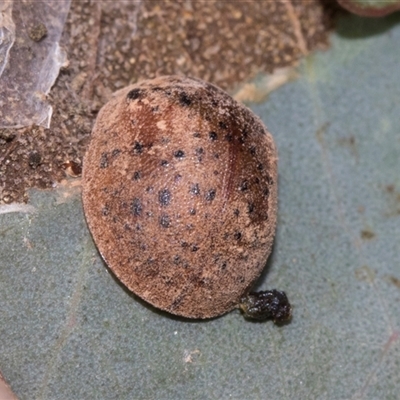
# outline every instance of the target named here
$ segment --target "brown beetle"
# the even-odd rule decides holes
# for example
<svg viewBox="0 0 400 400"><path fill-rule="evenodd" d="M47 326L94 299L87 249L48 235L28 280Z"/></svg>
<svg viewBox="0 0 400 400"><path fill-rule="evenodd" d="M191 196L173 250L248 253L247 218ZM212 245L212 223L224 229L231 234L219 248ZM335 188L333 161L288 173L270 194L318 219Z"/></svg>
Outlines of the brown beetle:
<svg viewBox="0 0 400 400"><path fill-rule="evenodd" d="M138 83L116 92L113 97L101 110L93 130L91 142L84 161L83 174L83 199L86 218L96 244L102 256L115 275L133 292L154 306L174 314L190 318L211 318L240 307L248 317L269 318L279 321L290 318L291 307L284 292L271 291L248 295L249 290L263 270L271 249L275 232L277 205L277 156L273 139L259 118L216 86L194 79L176 76L164 76Z"/></svg>

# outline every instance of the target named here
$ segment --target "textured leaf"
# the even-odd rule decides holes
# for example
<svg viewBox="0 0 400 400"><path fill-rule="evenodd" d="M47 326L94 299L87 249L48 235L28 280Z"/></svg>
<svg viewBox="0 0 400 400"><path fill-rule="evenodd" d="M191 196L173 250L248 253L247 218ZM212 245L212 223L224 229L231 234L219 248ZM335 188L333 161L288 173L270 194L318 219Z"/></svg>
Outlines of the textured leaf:
<svg viewBox="0 0 400 400"><path fill-rule="evenodd" d="M400 0L337 0L341 5L350 11L354 13L362 16L377 17L384 16L388 14L392 13L400 9Z"/></svg>
<svg viewBox="0 0 400 400"><path fill-rule="evenodd" d="M93 244L85 223L79 195L67 191L31 193L31 207L28 213L8 213L0 215L0 364L4 376L21 399L219 399L223 398L270 399L396 399L400 390L399 370L400 348L400 89L399 16L386 19L364 20L355 17L343 19L329 51L312 56L301 65L298 79L271 94L268 102L252 106L274 134L279 149L280 197L278 230L273 254L258 287L285 289L295 307L292 323L280 327L267 323L249 323L236 311L217 319L201 322L187 322L155 311L124 290L107 271Z"/></svg>

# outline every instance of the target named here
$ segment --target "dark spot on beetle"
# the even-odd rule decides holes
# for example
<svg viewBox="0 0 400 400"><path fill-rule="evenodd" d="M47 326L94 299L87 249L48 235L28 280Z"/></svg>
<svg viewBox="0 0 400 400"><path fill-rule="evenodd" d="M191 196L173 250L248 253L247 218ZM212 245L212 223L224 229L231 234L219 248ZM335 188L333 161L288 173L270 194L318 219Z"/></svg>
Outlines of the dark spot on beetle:
<svg viewBox="0 0 400 400"><path fill-rule="evenodd" d="M244 191L248 190L248 182L249 181L245 180L240 184L239 189L240 191Z"/></svg>
<svg viewBox="0 0 400 400"><path fill-rule="evenodd" d="M163 214L160 218L160 225L165 228L171 227L170 226L171 222L170 218L167 214Z"/></svg>
<svg viewBox="0 0 400 400"><path fill-rule="evenodd" d="M136 141L133 146L133 150L132 148L134 154L141 154L143 152L143 148L144 146L140 143L137 141Z"/></svg>
<svg viewBox="0 0 400 400"><path fill-rule="evenodd" d="M255 146L251 146L249 149L251 155L254 156L256 155L256 148Z"/></svg>
<svg viewBox="0 0 400 400"><path fill-rule="evenodd" d="M229 233L225 232L223 236L224 241L225 240L228 240L229 236Z"/></svg>
<svg viewBox="0 0 400 400"><path fill-rule="evenodd" d="M192 101L188 95L184 92L181 92L179 95L179 102L182 106L187 107L191 105Z"/></svg>
<svg viewBox="0 0 400 400"><path fill-rule="evenodd" d="M219 127L222 129L226 129L228 128L227 124L222 121L219 121Z"/></svg>
<svg viewBox="0 0 400 400"><path fill-rule="evenodd" d="M254 212L255 208L255 207L254 203L250 202L248 204L248 212L250 213Z"/></svg>
<svg viewBox="0 0 400 400"><path fill-rule="evenodd" d="M174 181L177 182L178 182L182 179L182 175L180 174L176 174L174 177Z"/></svg>
<svg viewBox="0 0 400 400"><path fill-rule="evenodd" d="M164 89L160 87L155 86L150 89L155 92L159 91L163 91Z"/></svg>
<svg viewBox="0 0 400 400"><path fill-rule="evenodd" d="M221 265L221 269L224 270L226 269L227 265L226 261L225 263L224 261Z"/></svg>
<svg viewBox="0 0 400 400"><path fill-rule="evenodd" d="M189 246L189 245L186 241L182 241L181 243L181 247L184 248L190 247Z"/></svg>
<svg viewBox="0 0 400 400"><path fill-rule="evenodd" d="M175 255L173 258L173 263L177 265L178 264L180 263L180 257L179 255Z"/></svg>
<svg viewBox="0 0 400 400"><path fill-rule="evenodd" d="M131 100L135 100L143 97L144 93L145 92L140 89L136 88L128 92L127 97L127 99Z"/></svg>
<svg viewBox="0 0 400 400"><path fill-rule="evenodd" d="M131 208L132 214L136 216L140 216L142 211L142 206L141 202L139 198L134 198L132 202Z"/></svg>
<svg viewBox="0 0 400 400"><path fill-rule="evenodd" d="M149 211L147 213L146 211L146 216L151 218L153 216L153 212Z"/></svg>
<svg viewBox="0 0 400 400"><path fill-rule="evenodd" d="M108 153L103 153L101 154L100 163L100 168L102 169L107 168L109 164L108 163Z"/></svg>
<svg viewBox="0 0 400 400"><path fill-rule="evenodd" d="M242 276L238 277L237 279L240 283L244 283L245 282L245 278Z"/></svg>
<svg viewBox="0 0 400 400"><path fill-rule="evenodd" d="M160 165L164 167L168 166L169 164L170 163L166 160L161 160Z"/></svg>
<svg viewBox="0 0 400 400"><path fill-rule="evenodd" d="M148 186L146 189L146 192L150 193L153 192L154 188L152 186Z"/></svg>
<svg viewBox="0 0 400 400"><path fill-rule="evenodd" d="M269 185L273 185L274 181L272 177L268 175L267 180L267 181Z"/></svg>
<svg viewBox="0 0 400 400"><path fill-rule="evenodd" d="M159 192L159 202L161 206L167 206L170 204L171 200L171 192L167 189L163 189L163 190Z"/></svg>
<svg viewBox="0 0 400 400"><path fill-rule="evenodd" d="M215 170L213 172L214 175L219 175L219 171Z"/></svg>
<svg viewBox="0 0 400 400"><path fill-rule="evenodd" d="M206 201L210 201L210 202L215 199L216 195L216 190L214 189L212 189L207 192L205 197Z"/></svg>
<svg viewBox="0 0 400 400"><path fill-rule="evenodd" d="M233 136L232 134L229 134L225 135L224 139L229 142L231 142L233 140Z"/></svg>
<svg viewBox="0 0 400 400"><path fill-rule="evenodd" d="M234 215L237 217L238 217L240 213L239 209L235 209L234 211Z"/></svg>
<svg viewBox="0 0 400 400"><path fill-rule="evenodd" d="M255 177L254 180L255 184L259 184L260 183L260 179L257 177Z"/></svg>
<svg viewBox="0 0 400 400"><path fill-rule="evenodd" d="M259 170L263 170L264 169L264 165L261 163L260 162L257 166L258 171Z"/></svg>
<svg viewBox="0 0 400 400"><path fill-rule="evenodd" d="M218 106L218 101L214 99L212 99L211 103L214 108L217 108Z"/></svg>
<svg viewBox="0 0 400 400"><path fill-rule="evenodd" d="M107 205L103 207L102 210L102 215L104 216L108 216L110 211L109 208L109 206Z"/></svg>
<svg viewBox="0 0 400 400"><path fill-rule="evenodd" d="M186 227L187 230L192 231L193 231L194 227L194 225L192 224L187 224Z"/></svg>
<svg viewBox="0 0 400 400"><path fill-rule="evenodd" d="M194 245L193 245L191 249L192 252L196 252L199 248L198 246Z"/></svg>
<svg viewBox="0 0 400 400"><path fill-rule="evenodd" d="M190 193L195 195L199 195L200 193L200 191L199 184L197 183L193 185L192 186L190 189Z"/></svg>
<svg viewBox="0 0 400 400"><path fill-rule="evenodd" d="M235 240L240 240L242 236L241 232L235 232L233 236Z"/></svg>
<svg viewBox="0 0 400 400"><path fill-rule="evenodd" d="M153 107L152 106L151 110L154 114L155 113L159 111L159 106L158 105Z"/></svg>
<svg viewBox="0 0 400 400"><path fill-rule="evenodd" d="M197 155L198 162L202 162L203 159L204 149L200 147L201 148L196 148L195 151L196 157Z"/></svg>
<svg viewBox="0 0 400 400"><path fill-rule="evenodd" d="M141 229L142 229L140 224L136 224L136 227L135 227L137 231L141 231Z"/></svg>
<svg viewBox="0 0 400 400"><path fill-rule="evenodd" d="M219 153L215 153L214 156L215 159L219 159Z"/></svg>
<svg viewBox="0 0 400 400"><path fill-rule="evenodd" d="M200 138L201 136L202 135L198 132L196 132L192 135L196 138Z"/></svg>
<svg viewBox="0 0 400 400"><path fill-rule="evenodd" d="M140 180L141 178L141 171L135 171L133 175L133 180Z"/></svg>
<svg viewBox="0 0 400 400"><path fill-rule="evenodd" d="M131 226L127 223L125 223L124 226L124 230L129 231L133 230L132 229Z"/></svg>
<svg viewBox="0 0 400 400"><path fill-rule="evenodd" d="M209 136L210 140L214 141L218 139L218 136L216 132L213 131L209 133Z"/></svg>
<svg viewBox="0 0 400 400"><path fill-rule="evenodd" d="M195 215L196 213L196 209L193 208L189 210L189 214L191 215Z"/></svg>
<svg viewBox="0 0 400 400"><path fill-rule="evenodd" d="M138 125L137 124L137 119L131 119L131 124L134 126Z"/></svg>
<svg viewBox="0 0 400 400"><path fill-rule="evenodd" d="M41 164L42 158L39 152L35 151L34 151L30 153L28 159L29 166L34 169L35 169ZM101 166L100 164L100 168L102 168Z"/></svg>
<svg viewBox="0 0 400 400"><path fill-rule="evenodd" d="M113 156L111 157L115 157L118 156L121 152L121 150L119 149L114 149L111 154Z"/></svg>
<svg viewBox="0 0 400 400"><path fill-rule="evenodd" d="M269 196L269 189L267 186L263 191L263 195L267 197Z"/></svg>
<svg viewBox="0 0 400 400"><path fill-rule="evenodd" d="M185 153L181 150L178 150L174 152L174 157L180 159L184 158L185 157Z"/></svg>
<svg viewBox="0 0 400 400"><path fill-rule="evenodd" d="M115 224L118 220L117 216L114 216L113 219L112 219Z"/></svg>

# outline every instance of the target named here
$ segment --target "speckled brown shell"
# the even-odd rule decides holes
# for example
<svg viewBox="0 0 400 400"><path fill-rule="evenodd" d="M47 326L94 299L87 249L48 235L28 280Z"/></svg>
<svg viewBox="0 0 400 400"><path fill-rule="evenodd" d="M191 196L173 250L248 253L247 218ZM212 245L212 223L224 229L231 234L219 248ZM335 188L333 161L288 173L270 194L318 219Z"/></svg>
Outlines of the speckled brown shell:
<svg viewBox="0 0 400 400"><path fill-rule="evenodd" d="M277 155L272 137L258 118L248 109L238 103L222 90L200 80L174 76L165 76L135 84L116 92L111 100L101 109L94 128L90 145L84 161L83 176L83 203L88 224L100 253L115 275L133 292L156 307L174 314L191 318L207 318L217 316L237 307L240 297L247 292L263 270L272 245L276 222L277 194Z"/></svg>

